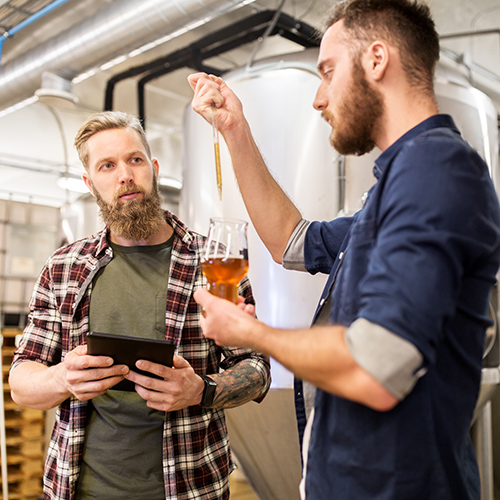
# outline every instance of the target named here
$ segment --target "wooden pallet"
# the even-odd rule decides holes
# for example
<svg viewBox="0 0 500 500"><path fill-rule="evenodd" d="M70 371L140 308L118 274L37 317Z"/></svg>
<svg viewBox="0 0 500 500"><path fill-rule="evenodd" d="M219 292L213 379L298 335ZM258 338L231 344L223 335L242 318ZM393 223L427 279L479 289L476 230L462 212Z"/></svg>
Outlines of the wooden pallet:
<svg viewBox="0 0 500 500"><path fill-rule="evenodd" d="M6 433L7 461L8 495L9 500L38 500L42 495L42 485L44 457L45 433L45 411L21 407L12 400L8 383L8 374L15 348L15 337L22 332L18 329L8 328L1 330L4 340L2 350L2 383L4 395L5 429ZM0 500L3 500L3 494L0 490ZM3 480L0 476L0 488Z"/></svg>

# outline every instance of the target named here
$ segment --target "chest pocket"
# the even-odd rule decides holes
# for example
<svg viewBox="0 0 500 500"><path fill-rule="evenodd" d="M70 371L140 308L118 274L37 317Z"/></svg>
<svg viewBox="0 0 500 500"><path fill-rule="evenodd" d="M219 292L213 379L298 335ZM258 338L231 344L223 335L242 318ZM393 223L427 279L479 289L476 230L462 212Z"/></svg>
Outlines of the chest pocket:
<svg viewBox="0 0 500 500"><path fill-rule="evenodd" d="M368 271L368 266L375 244L377 233L376 219L371 218L360 217L352 227L350 235L349 242L342 258L342 262L338 272L337 278L332 291L332 305L330 321L347 326L351 324L356 318L360 305L362 283Z"/></svg>

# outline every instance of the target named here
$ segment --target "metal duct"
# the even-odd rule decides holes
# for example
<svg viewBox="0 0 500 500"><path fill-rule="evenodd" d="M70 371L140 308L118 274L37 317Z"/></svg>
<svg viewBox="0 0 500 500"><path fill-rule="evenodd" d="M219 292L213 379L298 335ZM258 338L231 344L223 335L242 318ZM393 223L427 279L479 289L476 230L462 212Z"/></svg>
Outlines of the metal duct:
<svg viewBox="0 0 500 500"><path fill-rule="evenodd" d="M252 0L119 0L100 10L98 14L72 26L59 35L47 41L25 55L5 65L0 71L0 110L32 96L40 86L41 76L44 71L50 71L70 80L76 76L155 41L162 37L175 36L235 9L253 2Z"/></svg>

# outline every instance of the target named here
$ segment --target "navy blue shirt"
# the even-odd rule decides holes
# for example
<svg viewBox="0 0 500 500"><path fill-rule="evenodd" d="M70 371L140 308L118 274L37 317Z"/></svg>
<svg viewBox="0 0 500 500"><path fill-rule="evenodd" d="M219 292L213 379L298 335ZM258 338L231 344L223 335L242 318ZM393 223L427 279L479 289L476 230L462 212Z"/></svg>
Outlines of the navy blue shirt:
<svg viewBox="0 0 500 500"><path fill-rule="evenodd" d="M498 201L486 164L463 140L449 115L436 115L423 122L400 138L377 159L374 169L377 182L370 191L363 209L353 217L312 223L307 230L305 244L305 264L310 272L331 273L324 294L331 294L330 322L347 326L360 317L381 326L414 344L423 355L425 374L407 397L389 412L379 412L319 390L316 396L316 411L309 451L306 487L307 500L423 500L480 500L479 477L469 436L469 429L479 389L489 297L500 261L500 213Z"/></svg>

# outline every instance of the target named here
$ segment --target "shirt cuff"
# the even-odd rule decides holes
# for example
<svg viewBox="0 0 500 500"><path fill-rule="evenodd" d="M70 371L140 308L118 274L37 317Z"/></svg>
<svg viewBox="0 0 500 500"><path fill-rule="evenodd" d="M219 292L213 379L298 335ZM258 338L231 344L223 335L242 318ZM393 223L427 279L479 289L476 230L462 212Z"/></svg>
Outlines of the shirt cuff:
<svg viewBox="0 0 500 500"><path fill-rule="evenodd" d="M304 251L305 241L305 236L310 223L308 220L302 219L297 225L289 239L287 246L283 254L282 261L283 268L290 270L307 271L305 267Z"/></svg>
<svg viewBox="0 0 500 500"><path fill-rule="evenodd" d="M346 331L345 336L347 347L356 362L379 382L393 395L400 400L404 399L411 391L420 377L424 375L427 371L423 364L423 357L419 350L410 342L386 329L363 318L358 318Z"/></svg>

